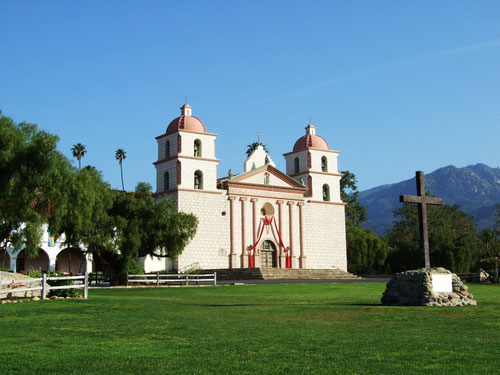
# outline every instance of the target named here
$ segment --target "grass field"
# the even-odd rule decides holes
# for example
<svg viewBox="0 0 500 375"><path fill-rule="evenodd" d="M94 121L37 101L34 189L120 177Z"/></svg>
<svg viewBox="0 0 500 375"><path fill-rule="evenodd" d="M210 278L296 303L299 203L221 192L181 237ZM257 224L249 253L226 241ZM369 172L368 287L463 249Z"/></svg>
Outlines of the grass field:
<svg viewBox="0 0 500 375"><path fill-rule="evenodd" d="M390 373L399 374L426 373L489 374L500 373L500 287L474 284L469 288L478 301L478 306L448 308L430 307L387 307L379 305L384 283L363 283L358 284L296 284L186 288L158 288L90 290L88 300L54 300L0 305L0 374L129 374L317 374L371 374Z"/></svg>

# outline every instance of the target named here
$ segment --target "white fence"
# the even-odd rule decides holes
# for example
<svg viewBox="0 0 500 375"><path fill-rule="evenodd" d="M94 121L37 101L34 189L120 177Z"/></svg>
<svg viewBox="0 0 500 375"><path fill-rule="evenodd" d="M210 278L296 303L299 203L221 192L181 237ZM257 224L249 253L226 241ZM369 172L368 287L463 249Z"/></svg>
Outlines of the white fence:
<svg viewBox="0 0 500 375"><path fill-rule="evenodd" d="M211 274L162 274L158 273L154 274L136 275L127 275L127 286L131 283L140 283L159 286L162 284L193 285L197 285L210 283L216 287L216 274L215 272Z"/></svg>
<svg viewBox="0 0 500 375"><path fill-rule="evenodd" d="M86 271L83 276L53 277L49 277L44 273L41 278L33 279L16 280L8 281L7 283L3 282L0 289L0 294L18 293L32 291L41 291L41 298L46 299L50 290L67 289L83 289L83 298L88 299L88 274ZM69 281L71 280L81 283L70 285L51 286L48 282L53 281ZM15 285L22 284L20 285L36 283L34 282L41 282L41 286L29 287L24 287L16 288ZM8 289L3 289L4 285L13 286Z"/></svg>

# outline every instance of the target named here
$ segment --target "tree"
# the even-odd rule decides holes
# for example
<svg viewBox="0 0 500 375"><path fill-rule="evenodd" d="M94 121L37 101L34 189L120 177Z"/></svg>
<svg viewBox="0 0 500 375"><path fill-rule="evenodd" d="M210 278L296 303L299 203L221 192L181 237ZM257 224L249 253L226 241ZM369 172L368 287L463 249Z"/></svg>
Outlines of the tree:
<svg viewBox="0 0 500 375"><path fill-rule="evenodd" d="M107 212L111 209L113 201L109 185L102 180L101 173L92 167L86 167L71 175L62 189L64 198L60 204L58 214L50 217L49 222L49 228L56 238L64 234L64 246L69 249L74 249L97 256L107 252L115 252L117 248L114 242L114 223Z"/></svg>
<svg viewBox="0 0 500 375"><path fill-rule="evenodd" d="M258 148L258 146L262 146L264 150L268 153L266 146L259 142L254 142L254 143L247 145L247 150L246 152L247 156L251 156L250 155L254 150Z"/></svg>
<svg viewBox="0 0 500 375"><path fill-rule="evenodd" d="M358 199L359 193L357 189L357 182L356 178L354 174L346 170L341 172L342 176L340 181L341 197L342 201L346 203L345 211L346 217L346 222L355 226L359 226L366 221L367 217L366 208L359 203Z"/></svg>
<svg viewBox="0 0 500 375"><path fill-rule="evenodd" d="M109 214L113 219L115 231L114 237L119 255L117 262L119 266L119 273L123 279L125 271L130 272L130 267L134 266L134 259L148 255L160 257L167 257L174 259L180 254L188 243L195 235L198 221L194 215L176 211L174 202L167 198L157 201L152 196L150 184L145 183L138 183L134 193L114 191L113 204Z"/></svg>
<svg viewBox="0 0 500 375"><path fill-rule="evenodd" d="M126 152L122 149L117 149L115 153L115 158L119 161L121 174L122 189L124 192L125 188L124 190L123 171L122 164L124 159L126 159Z"/></svg>
<svg viewBox="0 0 500 375"><path fill-rule="evenodd" d="M348 171L342 171L342 177L340 181L341 195L342 201L346 203L345 209L346 223L346 235L347 249L348 271L355 273L385 273L384 265L387 254L387 243L384 238L379 238L372 230L362 227L362 223L366 220L366 208L360 204L358 200L357 182L354 174Z"/></svg>
<svg viewBox="0 0 500 375"><path fill-rule="evenodd" d="M445 205L443 206L428 206L429 241L431 262L432 266L442 266L454 272L468 272L477 268L481 253L481 245L474 219L456 205ZM422 252L420 246L419 223L416 205L404 204L402 208L395 210L394 216L398 219L390 230L388 237L389 246L393 249L388 256L388 261L393 272L397 272L423 267Z"/></svg>
<svg viewBox="0 0 500 375"><path fill-rule="evenodd" d="M63 199L62 190L66 180L72 169L67 159L56 148L59 137L37 129L37 125L23 122L17 124L11 119L2 115L0 110L0 248L4 250L11 246L18 248L24 247L28 256L33 257L37 255L42 233L42 225L47 223L48 218L56 213Z"/></svg>
<svg viewBox="0 0 500 375"><path fill-rule="evenodd" d="M73 157L76 157L79 163L79 170L81 170L81 160L85 155L87 151L86 150L85 145L81 144L82 143L78 143L74 145L73 146L71 149Z"/></svg>

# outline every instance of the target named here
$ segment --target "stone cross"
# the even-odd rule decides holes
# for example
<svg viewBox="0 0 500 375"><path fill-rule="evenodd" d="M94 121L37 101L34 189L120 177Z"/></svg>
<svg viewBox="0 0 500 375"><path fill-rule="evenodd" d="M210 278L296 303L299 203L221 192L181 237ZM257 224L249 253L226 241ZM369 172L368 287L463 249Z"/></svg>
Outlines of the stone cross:
<svg viewBox="0 0 500 375"><path fill-rule="evenodd" d="M416 171L417 196L401 195L400 198L400 202L411 203L418 203L419 221L420 235L421 249L422 247L425 263L425 268L430 269L429 241L428 236L427 211L426 204L443 205L443 198L426 197L425 186L424 172L420 171Z"/></svg>
<svg viewBox="0 0 500 375"><path fill-rule="evenodd" d="M262 132L261 134L260 130L257 132L258 142L260 145L260 137L262 136Z"/></svg>

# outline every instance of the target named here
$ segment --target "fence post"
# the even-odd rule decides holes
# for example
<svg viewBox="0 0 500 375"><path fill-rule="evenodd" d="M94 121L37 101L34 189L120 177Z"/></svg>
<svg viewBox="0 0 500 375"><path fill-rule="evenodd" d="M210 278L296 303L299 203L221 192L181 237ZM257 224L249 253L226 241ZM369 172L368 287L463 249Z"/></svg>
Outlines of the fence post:
<svg viewBox="0 0 500 375"><path fill-rule="evenodd" d="M88 292L89 276L87 270L84 275L84 285L83 298L86 299L88 298Z"/></svg>
<svg viewBox="0 0 500 375"><path fill-rule="evenodd" d="M128 288L129 284L129 275L127 271L126 276L126 285Z"/></svg>
<svg viewBox="0 0 500 375"><path fill-rule="evenodd" d="M157 272L157 279L156 277L157 281L157 286L161 285L160 284L160 276L158 275L160 275L158 271Z"/></svg>
<svg viewBox="0 0 500 375"><path fill-rule="evenodd" d="M216 272L214 272L214 284L212 285L216 286Z"/></svg>
<svg viewBox="0 0 500 375"><path fill-rule="evenodd" d="M47 285L46 283L47 275L44 271L44 273L42 273L42 300L46 299L47 289L46 291Z"/></svg>

